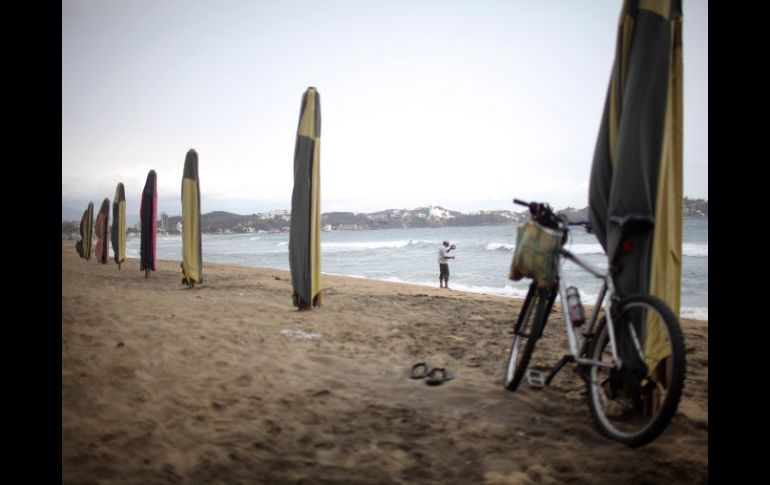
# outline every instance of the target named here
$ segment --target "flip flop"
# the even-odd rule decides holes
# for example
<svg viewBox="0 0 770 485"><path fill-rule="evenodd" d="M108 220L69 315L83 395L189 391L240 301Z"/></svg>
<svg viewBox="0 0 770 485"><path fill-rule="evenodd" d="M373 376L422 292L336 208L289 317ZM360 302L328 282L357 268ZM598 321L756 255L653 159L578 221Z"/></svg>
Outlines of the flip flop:
<svg viewBox="0 0 770 485"><path fill-rule="evenodd" d="M427 374L426 384L434 386L440 385L447 381L452 380L455 376L443 368L434 368Z"/></svg>
<svg viewBox="0 0 770 485"><path fill-rule="evenodd" d="M410 379L421 379L426 377L430 371L430 368L428 364L424 362L421 362L414 365L411 370L410 375Z"/></svg>

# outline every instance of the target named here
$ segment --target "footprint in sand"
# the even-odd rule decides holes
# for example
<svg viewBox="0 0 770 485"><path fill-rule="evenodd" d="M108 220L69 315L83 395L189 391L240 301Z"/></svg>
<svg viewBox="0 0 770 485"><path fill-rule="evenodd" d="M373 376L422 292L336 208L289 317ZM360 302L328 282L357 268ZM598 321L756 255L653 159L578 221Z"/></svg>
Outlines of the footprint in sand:
<svg viewBox="0 0 770 485"><path fill-rule="evenodd" d="M253 379L251 375L249 374L243 374L237 378L233 381L236 385L242 386L246 386L250 384L251 383Z"/></svg>

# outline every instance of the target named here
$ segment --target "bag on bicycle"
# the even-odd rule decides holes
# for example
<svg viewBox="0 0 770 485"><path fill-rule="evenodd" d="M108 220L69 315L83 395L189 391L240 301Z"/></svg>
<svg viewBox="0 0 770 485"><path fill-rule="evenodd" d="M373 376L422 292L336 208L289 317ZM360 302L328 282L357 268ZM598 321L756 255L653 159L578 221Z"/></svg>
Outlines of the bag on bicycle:
<svg viewBox="0 0 770 485"><path fill-rule="evenodd" d="M548 288L554 285L558 276L559 250L563 240L563 232L545 227L532 220L517 226L515 251L509 273L509 279L517 281L525 277L533 278L539 288Z"/></svg>

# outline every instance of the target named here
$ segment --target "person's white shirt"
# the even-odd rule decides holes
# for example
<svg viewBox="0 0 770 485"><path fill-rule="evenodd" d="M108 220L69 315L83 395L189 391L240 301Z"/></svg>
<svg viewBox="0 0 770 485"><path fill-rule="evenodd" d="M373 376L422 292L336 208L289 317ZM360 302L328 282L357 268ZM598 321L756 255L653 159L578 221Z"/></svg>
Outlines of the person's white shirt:
<svg viewBox="0 0 770 485"><path fill-rule="evenodd" d="M441 246L439 250L438 257L438 262L441 264L448 264L449 260L448 251L449 253L450 247Z"/></svg>

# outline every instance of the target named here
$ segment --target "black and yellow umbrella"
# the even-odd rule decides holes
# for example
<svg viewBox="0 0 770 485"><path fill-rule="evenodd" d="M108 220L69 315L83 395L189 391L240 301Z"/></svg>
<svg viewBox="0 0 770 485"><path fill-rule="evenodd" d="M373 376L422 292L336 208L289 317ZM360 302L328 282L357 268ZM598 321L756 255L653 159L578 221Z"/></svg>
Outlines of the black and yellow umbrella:
<svg viewBox="0 0 770 485"><path fill-rule="evenodd" d="M105 198L102 203L96 219L95 230L95 234L97 239L95 251L95 255L98 262L106 265L109 253L109 210L110 206L109 199Z"/></svg>
<svg viewBox="0 0 770 485"><path fill-rule="evenodd" d="M193 148L186 153L181 191L183 235L182 243L183 255L182 269L183 275L182 283L194 288L196 283L201 284L203 279L202 270L202 247L200 218L201 214L200 203L200 193L198 167L198 154Z"/></svg>
<svg viewBox="0 0 770 485"><path fill-rule="evenodd" d="M155 170L150 170L147 177L145 186L142 193L140 208L141 238L140 245L140 270L145 271L145 278L149 278L149 272L155 270L156 248L157 212L157 179Z"/></svg>
<svg viewBox="0 0 770 485"><path fill-rule="evenodd" d="M79 231L81 236L81 240L76 242L76 249L81 258L85 258L86 260L90 260L92 249L93 210L93 203L89 202L87 208L84 212L80 222Z"/></svg>
<svg viewBox="0 0 770 485"><path fill-rule="evenodd" d="M595 150L589 186L589 217L597 237L610 258L620 269L615 279L617 290L623 295L647 293L660 297L678 316L680 308L680 295L683 195L683 118L682 9L680 0L625 0L620 16L615 57L602 120ZM656 354L657 328L648 324L644 336L649 368L653 368L665 355ZM619 245L622 228L620 222L629 219L652 222L638 227L627 239L627 244Z"/></svg>
<svg viewBox="0 0 770 485"><path fill-rule="evenodd" d="M111 240L115 261L118 265L119 271L123 262L125 261L126 245L126 221L125 217L126 207L125 193L123 183L118 183L113 201L113 219L111 233Z"/></svg>
<svg viewBox="0 0 770 485"><path fill-rule="evenodd" d="M294 156L294 184L292 198L291 219L289 245L289 259L293 290L292 294L293 304L301 310L321 305L320 257L320 135L321 123L319 94L314 87L309 87L303 95Z"/></svg>

